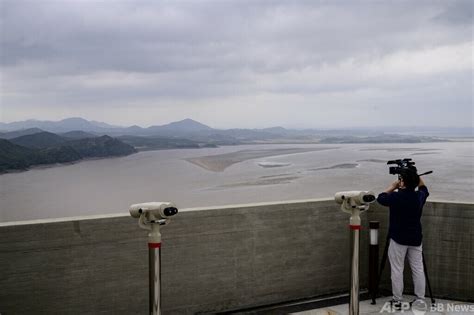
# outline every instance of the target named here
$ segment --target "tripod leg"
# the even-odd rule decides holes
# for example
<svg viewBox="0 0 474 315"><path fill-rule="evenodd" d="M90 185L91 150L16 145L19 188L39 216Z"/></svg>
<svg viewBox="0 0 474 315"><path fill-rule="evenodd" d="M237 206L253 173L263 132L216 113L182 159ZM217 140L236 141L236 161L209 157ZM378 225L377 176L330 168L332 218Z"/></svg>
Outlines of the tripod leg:
<svg viewBox="0 0 474 315"><path fill-rule="evenodd" d="M428 275L425 259L423 251L422 254L423 265L426 281L428 288L430 296L431 302L433 304L435 304L435 299L433 297L432 291Z"/></svg>
<svg viewBox="0 0 474 315"><path fill-rule="evenodd" d="M380 282L381 278L387 259L388 255L388 251L390 239L389 236L387 236L384 250L379 270L378 282L377 289Z"/></svg>
<svg viewBox="0 0 474 315"><path fill-rule="evenodd" d="M381 262L377 279L377 283L375 289L375 295L378 295L378 291L380 283L382 276L383 271L385 266L388 255L389 242L390 240L389 236L387 234L386 241L386 242ZM375 301L373 299L373 301L375 305Z"/></svg>

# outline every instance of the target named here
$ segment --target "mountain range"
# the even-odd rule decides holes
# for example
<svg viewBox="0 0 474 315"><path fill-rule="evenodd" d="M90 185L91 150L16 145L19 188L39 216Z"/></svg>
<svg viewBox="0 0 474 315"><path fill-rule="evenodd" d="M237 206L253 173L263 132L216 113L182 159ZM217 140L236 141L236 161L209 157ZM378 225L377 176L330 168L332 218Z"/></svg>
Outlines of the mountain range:
<svg viewBox="0 0 474 315"><path fill-rule="evenodd" d="M73 118L69 118L58 121L45 121L30 119L32 120L21 121L9 123L0 123L0 130L12 131L16 130L36 128L51 132L64 132L76 130L88 131L92 131L99 132L103 130L118 128L117 126L110 125L102 122L90 121L80 118L75 117Z"/></svg>
<svg viewBox="0 0 474 315"><path fill-rule="evenodd" d="M192 132L206 130L212 130L212 128L190 119L185 119L181 121L174 122L164 125L157 126L159 125L144 128L137 126L124 127L112 125L103 122L91 121L78 117L74 117L56 121L27 120L9 123L0 123L0 130L8 131L12 131L37 128L45 131L57 133L63 133L73 131L79 131L101 133L116 133L129 134L146 132L151 133L159 131L172 131Z"/></svg>
<svg viewBox="0 0 474 315"><path fill-rule="evenodd" d="M134 153L138 150L149 150L179 148L190 148L213 147L217 145L211 142L212 137L199 141L178 137L179 134L188 135L211 131L212 128L191 120L185 120L168 124L163 126L153 126L149 128L134 126L127 128L109 125L105 123L90 121L80 118L70 118L56 122L31 120L6 124L2 124L0 128L11 131L0 132L0 173L16 170L25 170L34 165L40 165L73 162L86 158L101 158L128 155ZM216 137L216 142L222 144L235 144L234 138L229 142L225 139L220 139ZM145 134L140 136L133 134Z"/></svg>
<svg viewBox="0 0 474 315"><path fill-rule="evenodd" d="M73 131L80 131L97 135L104 135L119 136L124 135L147 136L181 137L192 138L200 142L210 137L217 141L232 142L236 140L258 140L282 138L290 138L296 140L305 140L324 137L357 136L382 136L388 134L403 134L420 136L461 137L473 137L473 128L452 127L379 127L332 129L288 129L281 127L275 127L259 129L239 129L235 128L223 129L216 129L191 119L186 119L163 125L154 125L146 128L135 125L127 127L112 125L104 122L92 121L77 117L56 121L27 120L9 123L0 123L0 138L8 139L17 136L5 134L14 131L21 134L37 132L39 130L62 134Z"/></svg>
<svg viewBox="0 0 474 315"><path fill-rule="evenodd" d="M138 126L122 127L95 121L89 121L82 118L70 118L59 121L47 121L31 120L9 123L0 123L0 159L0 173L16 169L24 170L33 165L72 162L85 158L100 157L122 156L145 150L215 147L221 145L256 144L269 143L329 143L333 144L356 143L411 143L448 141L440 138L423 135L409 135L404 128L405 134L387 133L382 130L361 129L319 130L314 129L298 130L277 127L258 129L215 129L191 119L187 119L163 125L157 125L146 128ZM467 128L453 131L472 137L472 129Z"/></svg>

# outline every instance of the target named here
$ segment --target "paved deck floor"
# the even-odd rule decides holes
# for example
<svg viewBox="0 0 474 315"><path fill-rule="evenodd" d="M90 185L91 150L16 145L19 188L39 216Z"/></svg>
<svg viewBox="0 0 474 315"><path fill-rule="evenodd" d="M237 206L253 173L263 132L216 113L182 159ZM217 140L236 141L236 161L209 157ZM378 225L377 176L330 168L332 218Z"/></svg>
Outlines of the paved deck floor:
<svg viewBox="0 0 474 315"><path fill-rule="evenodd" d="M392 314L415 315L425 315L429 314L444 315L474 315L474 303L461 302L444 300L437 299L435 304L431 309L429 304L424 308L422 304L421 307L415 307L409 308L409 303L405 304L406 309L399 311L391 310L389 302L391 297L386 297L377 299L377 305L371 305L371 300L361 301L360 304L360 314ZM312 310L294 313L290 314L301 315L343 315L348 314L348 304L342 304L334 306ZM410 302L414 298L406 295L404 301ZM425 301L429 303L429 298Z"/></svg>

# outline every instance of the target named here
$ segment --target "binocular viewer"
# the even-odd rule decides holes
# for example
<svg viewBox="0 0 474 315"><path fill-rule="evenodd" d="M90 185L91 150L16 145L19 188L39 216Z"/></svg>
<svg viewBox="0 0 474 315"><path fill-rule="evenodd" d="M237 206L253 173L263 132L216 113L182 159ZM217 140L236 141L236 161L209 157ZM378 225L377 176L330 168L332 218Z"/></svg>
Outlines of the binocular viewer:
<svg viewBox="0 0 474 315"><path fill-rule="evenodd" d="M343 191L335 194L335 199L336 203L341 204L341 211L351 214L350 221L350 226L355 228L356 227L360 227L360 213L369 209L369 205L374 202L376 198L375 194L371 191Z"/></svg>
<svg viewBox="0 0 474 315"><path fill-rule="evenodd" d="M146 203L134 204L130 206L129 210L132 217L139 218L143 215L147 217L150 222L154 222L156 220L160 220L167 219L177 214L178 210L174 204L170 202L148 202Z"/></svg>
<svg viewBox="0 0 474 315"><path fill-rule="evenodd" d="M342 191L344 192L339 192L335 194L335 201L343 206L342 210L346 212L353 208L357 208L360 210L367 210L369 204L375 202L376 198L374 193L370 191Z"/></svg>

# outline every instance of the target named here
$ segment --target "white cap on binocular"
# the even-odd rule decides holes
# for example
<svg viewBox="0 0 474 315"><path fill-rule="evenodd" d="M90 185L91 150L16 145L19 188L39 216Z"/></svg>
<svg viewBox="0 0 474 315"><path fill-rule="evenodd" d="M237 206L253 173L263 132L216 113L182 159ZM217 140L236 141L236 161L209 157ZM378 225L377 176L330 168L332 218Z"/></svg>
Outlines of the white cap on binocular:
<svg viewBox="0 0 474 315"><path fill-rule="evenodd" d="M129 210L132 217L139 218L143 214L152 216L157 219L161 218L164 219L172 216L177 214L178 210L174 204L170 202L149 202L145 203L135 204L131 205Z"/></svg>

